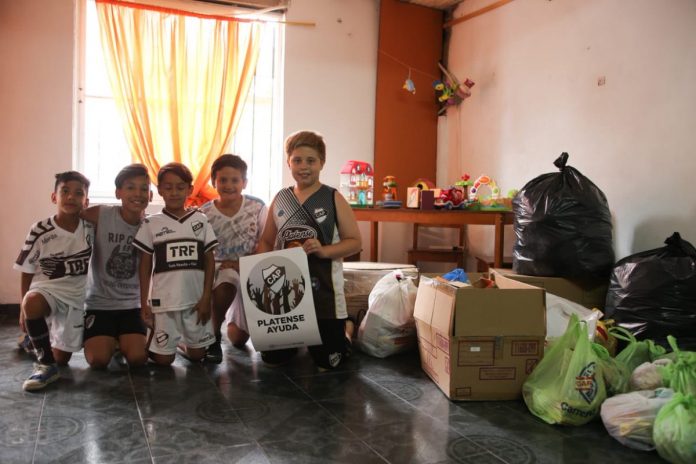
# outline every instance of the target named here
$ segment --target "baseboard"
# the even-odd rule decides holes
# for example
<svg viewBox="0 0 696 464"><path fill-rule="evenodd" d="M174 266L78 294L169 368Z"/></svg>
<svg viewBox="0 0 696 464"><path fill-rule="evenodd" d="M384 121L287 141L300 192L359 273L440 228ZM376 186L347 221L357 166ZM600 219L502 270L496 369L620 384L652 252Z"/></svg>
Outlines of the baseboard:
<svg viewBox="0 0 696 464"><path fill-rule="evenodd" d="M0 315L13 316L19 316L19 308L20 308L19 304L0 304Z"/></svg>

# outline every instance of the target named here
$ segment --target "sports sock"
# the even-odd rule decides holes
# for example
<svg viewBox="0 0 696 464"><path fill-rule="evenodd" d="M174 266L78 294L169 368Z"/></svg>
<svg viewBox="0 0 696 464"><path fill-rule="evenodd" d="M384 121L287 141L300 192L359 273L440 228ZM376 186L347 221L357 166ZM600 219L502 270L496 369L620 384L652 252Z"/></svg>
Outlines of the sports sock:
<svg viewBox="0 0 696 464"><path fill-rule="evenodd" d="M47 324L44 318L38 319L27 319L25 323L28 334L36 352L36 356L39 363L44 364L55 364L55 360L52 351L50 342L49 331Z"/></svg>

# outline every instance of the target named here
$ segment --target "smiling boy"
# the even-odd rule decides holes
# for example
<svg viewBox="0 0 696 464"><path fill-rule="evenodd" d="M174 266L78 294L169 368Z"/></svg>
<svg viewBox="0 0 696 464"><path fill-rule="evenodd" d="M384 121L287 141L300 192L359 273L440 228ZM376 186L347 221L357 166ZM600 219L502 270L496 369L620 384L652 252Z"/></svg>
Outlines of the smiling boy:
<svg viewBox="0 0 696 464"><path fill-rule="evenodd" d="M25 327L37 359L33 373L23 384L23 390L30 391L42 389L60 377L57 365L66 365L74 353L82 348L84 317L85 282L94 238L94 231L92 225L80 218L80 213L88 204L89 180L79 172L68 171L57 174L51 199L57 208L56 214L34 224L14 265L15 269L21 271L21 307L20 324Z"/></svg>

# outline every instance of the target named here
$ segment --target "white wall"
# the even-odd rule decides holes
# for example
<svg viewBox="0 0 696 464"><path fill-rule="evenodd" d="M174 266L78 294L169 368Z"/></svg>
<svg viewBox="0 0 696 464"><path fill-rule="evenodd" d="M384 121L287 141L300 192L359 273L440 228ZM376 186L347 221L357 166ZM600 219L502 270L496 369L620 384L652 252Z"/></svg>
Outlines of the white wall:
<svg viewBox="0 0 696 464"><path fill-rule="evenodd" d="M12 266L31 223L55 212L50 200L54 173L72 168L73 70L73 31L75 6L73 0L0 0L0 61L2 65L0 76L0 157L5 175L0 190L6 202L6 219L0 222L0 304L18 303L19 299L19 276ZM337 186L340 167L349 159L373 160L378 17L378 3L374 0L293 0L287 16L288 21L308 21L317 23L315 27L287 26L286 31L285 108L284 136L296 130L308 129L322 132L327 142L327 162L322 175L322 182ZM283 166L283 186L293 184L287 168Z"/></svg>
<svg viewBox="0 0 696 464"><path fill-rule="evenodd" d="M551 162L563 151L570 153L570 162L605 192L613 216L616 259L638 251L658 247L674 231L696 244L696 156L696 3L692 0L518 0L453 27L449 56L450 69L460 78L470 77L476 82L472 97L447 115L439 172L451 172L450 182L465 170L474 176L484 173L494 177L503 191L521 186L542 173L556 171ZM492 256L492 241L485 230L471 228L470 247L480 254ZM457 17L491 3L487 0L469 0L458 6ZM606 84L598 87L598 77L605 76Z"/></svg>
<svg viewBox="0 0 696 464"><path fill-rule="evenodd" d="M5 203L5 216L0 223L0 303L18 303L20 295L19 285L20 276L12 267L31 224L53 213L55 209L50 200L55 173L70 169L72 165L73 45L73 2L69 0L0 0L0 61L2 68L0 75L0 158L2 165L1 195Z"/></svg>
<svg viewBox="0 0 696 464"><path fill-rule="evenodd" d="M307 21L316 23L316 27L286 26L286 35L284 135L300 130L313 130L323 134L327 147L327 160L321 176L322 183L338 187L340 169L347 160L356 159L372 162L374 158L374 135L378 24L378 2L374 0L292 0L287 16L287 21ZM293 181L288 169L284 167L283 186L293 185Z"/></svg>

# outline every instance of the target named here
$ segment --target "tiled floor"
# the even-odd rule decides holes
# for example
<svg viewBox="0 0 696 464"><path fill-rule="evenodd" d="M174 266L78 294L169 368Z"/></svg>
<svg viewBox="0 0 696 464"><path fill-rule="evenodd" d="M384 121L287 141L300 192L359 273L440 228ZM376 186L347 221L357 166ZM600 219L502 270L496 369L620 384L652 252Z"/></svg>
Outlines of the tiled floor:
<svg viewBox="0 0 696 464"><path fill-rule="evenodd" d="M24 393L20 384L31 371L32 361L15 349L16 317L0 313L0 460L3 464L56 462L85 463L374 463L589 463L662 462L657 454L629 450L608 436L600 422L576 428L549 426L530 415L522 402L450 402L422 372L415 353L381 360L357 353L338 372L318 373L305 352L285 368L267 368L252 350L241 351L228 346L222 365L195 365L179 358L172 368L148 367L131 371L113 362L107 371L91 371L79 352L56 384L39 393Z"/></svg>

